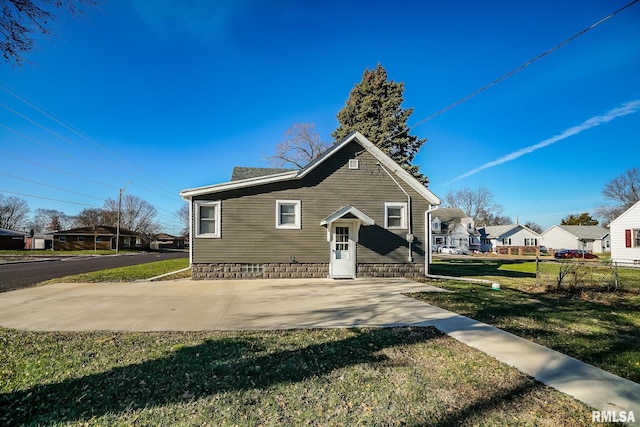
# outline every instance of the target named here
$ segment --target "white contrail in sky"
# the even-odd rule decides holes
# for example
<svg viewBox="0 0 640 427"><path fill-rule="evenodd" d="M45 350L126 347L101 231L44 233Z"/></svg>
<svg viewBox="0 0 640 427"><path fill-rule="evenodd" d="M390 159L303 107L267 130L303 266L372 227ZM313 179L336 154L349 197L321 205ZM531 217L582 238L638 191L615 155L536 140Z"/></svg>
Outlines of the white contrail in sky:
<svg viewBox="0 0 640 427"><path fill-rule="evenodd" d="M616 118L634 113L640 108L640 98L632 101L628 102L617 108L612 109L603 115L594 117L585 121L581 124L570 128L557 135L536 144L526 147L504 156L496 160L486 163L459 176L447 182L445 186L475 174L481 171L513 160L547 146L589 129L611 121Z"/></svg>

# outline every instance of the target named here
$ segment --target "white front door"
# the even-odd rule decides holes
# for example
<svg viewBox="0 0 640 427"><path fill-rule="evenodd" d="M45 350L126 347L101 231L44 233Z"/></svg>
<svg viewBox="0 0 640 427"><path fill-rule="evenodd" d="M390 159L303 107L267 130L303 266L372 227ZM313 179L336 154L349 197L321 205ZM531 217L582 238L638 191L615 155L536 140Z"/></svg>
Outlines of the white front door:
<svg viewBox="0 0 640 427"><path fill-rule="evenodd" d="M333 223L332 228L331 249L330 276L333 278L356 278L356 252L355 243L352 238L352 234L354 226L349 223Z"/></svg>

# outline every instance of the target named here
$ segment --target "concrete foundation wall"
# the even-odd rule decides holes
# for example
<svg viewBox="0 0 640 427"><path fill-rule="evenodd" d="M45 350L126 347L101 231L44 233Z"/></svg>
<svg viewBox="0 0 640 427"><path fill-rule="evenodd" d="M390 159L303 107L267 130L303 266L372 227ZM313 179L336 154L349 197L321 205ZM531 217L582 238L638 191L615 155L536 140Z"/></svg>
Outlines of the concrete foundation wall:
<svg viewBox="0 0 640 427"><path fill-rule="evenodd" d="M192 276L193 280L222 279L280 278L326 278L329 274L329 263L293 263L241 264L229 264L193 263L192 268ZM357 277L411 277L424 276L424 264L420 263L406 264L383 264L357 264Z"/></svg>

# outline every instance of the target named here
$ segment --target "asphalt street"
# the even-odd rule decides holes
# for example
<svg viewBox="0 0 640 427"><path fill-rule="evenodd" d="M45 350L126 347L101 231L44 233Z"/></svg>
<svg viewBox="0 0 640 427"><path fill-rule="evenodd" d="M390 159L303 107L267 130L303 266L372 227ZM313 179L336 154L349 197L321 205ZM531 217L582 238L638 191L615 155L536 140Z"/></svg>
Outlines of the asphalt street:
<svg viewBox="0 0 640 427"><path fill-rule="evenodd" d="M27 262L0 264L0 292L8 291L30 286L40 282L59 277L112 268L135 265L164 260L189 257L187 252L178 252L156 253L145 253L120 255L114 256L101 256L53 257L47 260L39 260L32 262Z"/></svg>

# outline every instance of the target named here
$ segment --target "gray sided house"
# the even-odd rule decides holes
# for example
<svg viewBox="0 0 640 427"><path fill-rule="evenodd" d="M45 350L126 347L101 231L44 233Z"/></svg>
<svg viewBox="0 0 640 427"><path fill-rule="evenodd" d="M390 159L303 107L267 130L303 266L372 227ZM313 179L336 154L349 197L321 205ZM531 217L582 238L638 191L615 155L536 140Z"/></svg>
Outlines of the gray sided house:
<svg viewBox="0 0 640 427"><path fill-rule="evenodd" d="M437 250L444 245L451 245L459 247L464 252L471 252L480 250L480 244L479 233L476 231L473 219L469 217L460 208L439 208L431 213L432 239L433 251Z"/></svg>
<svg viewBox="0 0 640 427"><path fill-rule="evenodd" d="M441 201L431 191L421 184L363 136L356 132L338 143L300 170L268 171L269 175L262 175L258 169L250 170L230 182L181 191L181 196L190 203L190 254L193 279L268 277L322 277L341 278L407 276L423 275L430 248L427 212Z"/></svg>

